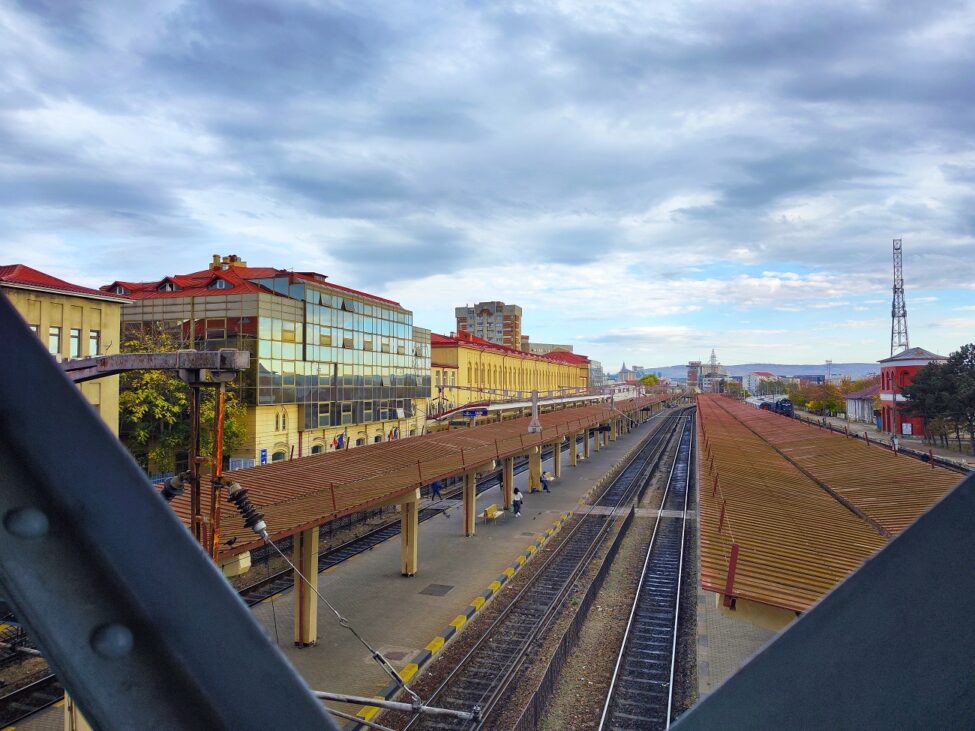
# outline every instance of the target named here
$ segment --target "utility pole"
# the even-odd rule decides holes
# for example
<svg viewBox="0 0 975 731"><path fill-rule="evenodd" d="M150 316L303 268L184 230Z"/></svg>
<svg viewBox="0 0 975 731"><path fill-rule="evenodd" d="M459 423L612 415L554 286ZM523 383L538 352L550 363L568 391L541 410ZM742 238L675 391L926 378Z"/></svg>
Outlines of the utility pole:
<svg viewBox="0 0 975 731"><path fill-rule="evenodd" d="M893 271L894 277L892 306L891 315L892 319L891 340L891 357L909 347L906 305L904 294L904 285L902 259L902 239L893 239Z"/></svg>

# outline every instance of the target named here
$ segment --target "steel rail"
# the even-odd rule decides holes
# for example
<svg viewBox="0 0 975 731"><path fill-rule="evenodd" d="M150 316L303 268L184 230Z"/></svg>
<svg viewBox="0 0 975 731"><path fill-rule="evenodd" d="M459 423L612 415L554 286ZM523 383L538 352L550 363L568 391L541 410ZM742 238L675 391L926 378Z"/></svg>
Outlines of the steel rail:
<svg viewBox="0 0 975 731"><path fill-rule="evenodd" d="M655 458L659 458L676 429L668 430L663 423L680 417L668 415L653 433L644 438L644 442L614 480L599 496L571 529L557 551L546 559L529 581L494 621L432 694L428 703L444 694L459 677L462 670L469 670L475 656L482 648L489 647L489 640L531 595L534 590L544 591L543 579L552 579L549 569L559 567L556 562L566 558L577 537L589 540L587 544L581 540L574 547L577 551L581 547L581 557L575 560L558 580L558 586L537 617L528 634L520 638L518 650L508 668L480 697L485 703L480 709L481 719L472 728L479 728L489 716L525 659L525 654L539 634L547 628L566 595L600 546L612 523L611 516L593 512L625 479L626 485L614 501L612 507L618 507L634 496L656 467ZM413 717L404 728L409 729L421 724L432 725L429 720ZM596 531L588 536L584 531ZM587 520L594 517L599 521Z"/></svg>
<svg viewBox="0 0 975 731"><path fill-rule="evenodd" d="M326 551L319 558L319 571L341 563L398 535L400 531L399 520L389 522ZM51 700L41 697L39 702L30 704L31 694L24 692L28 688L40 688L45 685L61 687L54 673L50 673L24 688L0 697L0 719L8 718L5 709L16 703L24 707L20 710L10 714L11 721L0 722L0 729L43 710L59 700L60 696ZM239 590L242 599L250 608L293 587L293 570L285 569ZM497 469L478 483L478 494L492 488L500 481L501 469ZM420 523L444 512L444 508L428 507L420 511ZM528 469L528 460L524 459L514 467L514 474L520 474ZM451 490L447 495L459 495L462 491L462 486ZM272 587L272 591L261 591L267 587ZM566 444L563 449L567 451L570 445ZM549 458L553 453L548 449ZM380 537L385 531L388 535Z"/></svg>
<svg viewBox="0 0 975 731"><path fill-rule="evenodd" d="M686 466L684 473L684 498L681 521L682 525L679 554L679 563L674 583L675 589L673 633L668 684L668 704L667 713L662 728L668 728L670 721L675 663L679 602L681 583L686 525L686 515L690 483L690 472L693 442L693 418L688 418L684 426L663 498L656 519L628 620L610 682L598 728L601 731L607 728L657 728L652 719L639 719L647 721L649 725L633 725L633 719L628 719L626 726L607 725L610 721L611 711L619 683L622 678L621 670L629 648L635 620L641 605L641 600L646 596L643 591L645 579L652 560L663 519L661 515L670 497L674 474L681 459L681 447L684 441L684 437L689 435Z"/></svg>
<svg viewBox="0 0 975 731"><path fill-rule="evenodd" d="M64 688L54 674L50 674L39 679L0 698L0 728L6 728L15 724L35 713L54 704L63 698Z"/></svg>

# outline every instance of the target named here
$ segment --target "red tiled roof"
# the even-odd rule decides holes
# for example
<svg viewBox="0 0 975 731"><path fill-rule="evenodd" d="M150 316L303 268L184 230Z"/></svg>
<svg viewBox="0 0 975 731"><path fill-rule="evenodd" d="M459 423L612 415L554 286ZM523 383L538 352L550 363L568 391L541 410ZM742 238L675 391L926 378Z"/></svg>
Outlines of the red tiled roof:
<svg viewBox="0 0 975 731"><path fill-rule="evenodd" d="M552 353L542 355L534 354L488 341L465 332L461 332L454 336L448 336L435 333L431 333L431 346L447 346L468 347L476 349L493 351L516 357L553 362L568 363L561 358L552 358ZM586 357L567 353L575 357ZM559 355L566 354L559 351Z"/></svg>
<svg viewBox="0 0 975 731"><path fill-rule="evenodd" d="M132 282L116 281L101 288L103 294L109 292L117 286L121 286L130 292L129 297L139 299L221 295L259 292L274 293L272 290L258 284L254 280L288 276L294 279L310 282L332 289L357 295L401 307L398 302L326 281L327 276L310 272L296 272L268 267L231 266L227 268L210 268L187 274L167 276L159 280L148 282ZM212 289L208 286L217 278L227 281L231 285L230 289ZM165 282L171 282L180 288L176 291L159 291L159 286Z"/></svg>
<svg viewBox="0 0 975 731"><path fill-rule="evenodd" d="M120 303L127 301L125 297L67 282L22 264L0 266L0 284L7 284L11 286L34 288L68 294L114 300Z"/></svg>
<svg viewBox="0 0 975 731"><path fill-rule="evenodd" d="M543 354L545 358L552 360L559 361L567 363L580 365L589 363L589 358L586 356L566 351L552 351L547 353Z"/></svg>

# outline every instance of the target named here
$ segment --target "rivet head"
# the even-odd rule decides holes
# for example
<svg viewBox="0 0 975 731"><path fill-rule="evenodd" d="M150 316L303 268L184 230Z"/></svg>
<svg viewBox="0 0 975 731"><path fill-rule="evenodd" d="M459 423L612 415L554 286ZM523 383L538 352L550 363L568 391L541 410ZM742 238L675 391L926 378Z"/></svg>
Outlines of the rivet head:
<svg viewBox="0 0 975 731"><path fill-rule="evenodd" d="M7 512L4 518L4 526L9 533L21 538L38 538L47 534L49 527L47 516L41 511L34 508L17 508Z"/></svg>
<svg viewBox="0 0 975 731"><path fill-rule="evenodd" d="M109 659L115 659L123 657L131 651L135 640L130 629L122 624L113 623L100 626L95 629L90 638L90 643L95 652L101 657Z"/></svg>

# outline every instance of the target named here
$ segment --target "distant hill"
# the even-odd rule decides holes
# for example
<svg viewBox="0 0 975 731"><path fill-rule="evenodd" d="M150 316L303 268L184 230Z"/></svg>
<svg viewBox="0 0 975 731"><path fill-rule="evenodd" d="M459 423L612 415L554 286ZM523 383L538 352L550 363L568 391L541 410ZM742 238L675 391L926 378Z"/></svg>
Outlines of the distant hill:
<svg viewBox="0 0 975 731"><path fill-rule="evenodd" d="M764 363L750 363L752 364L730 365L722 364L724 369L732 375L744 376L751 372L764 371L783 376L810 375L825 375L826 368L824 363L803 365ZM845 375L855 380L871 374L876 374L880 372L880 367L878 363L832 363L831 370L833 375ZM645 373L658 373L665 377L672 378L686 378L687 370L686 364L672 366L649 368L644 369Z"/></svg>

